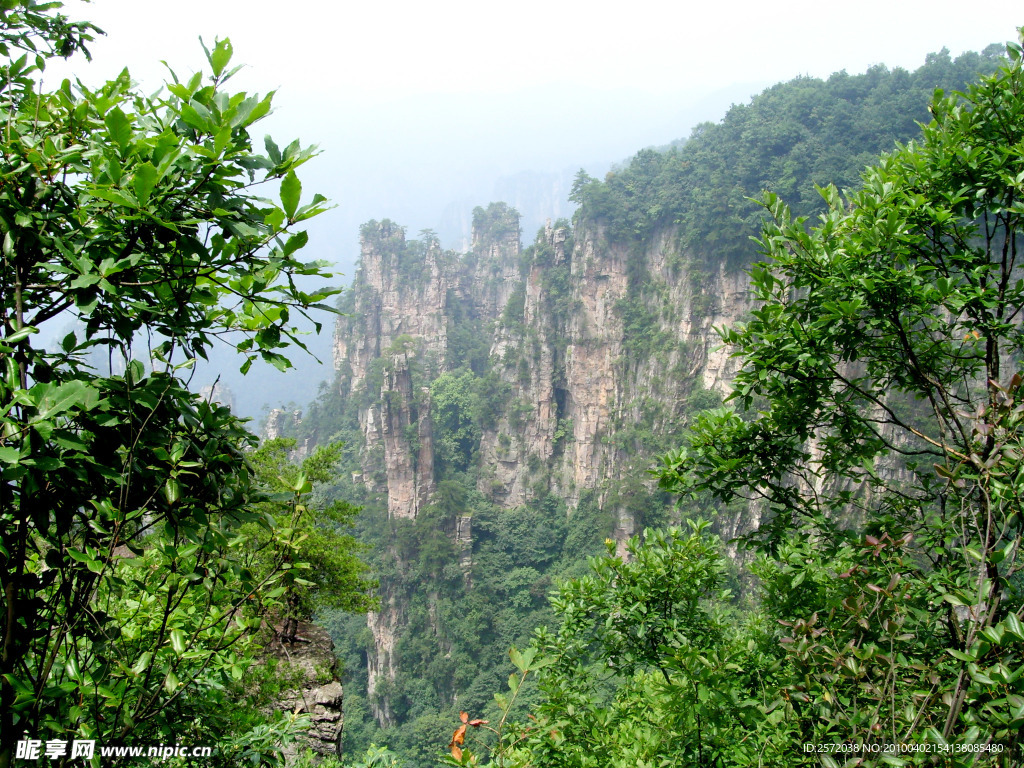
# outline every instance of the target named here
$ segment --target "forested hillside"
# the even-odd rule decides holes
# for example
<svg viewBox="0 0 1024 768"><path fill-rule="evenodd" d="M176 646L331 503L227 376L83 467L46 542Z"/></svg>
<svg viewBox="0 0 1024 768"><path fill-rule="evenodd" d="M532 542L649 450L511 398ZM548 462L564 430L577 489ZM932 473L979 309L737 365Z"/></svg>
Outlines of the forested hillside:
<svg viewBox="0 0 1024 768"><path fill-rule="evenodd" d="M554 585L587 572L586 558L605 551L640 562L630 536L696 516L711 526L684 544L716 577L692 588L694 600L728 584L734 597L720 599L708 621L725 634L726 619L757 598L741 566L755 556L724 543L725 559L698 542L715 532L727 542L778 519L775 498L749 499L713 483L692 485L666 474L662 489L649 471L680 446L699 413L722 404L742 366L714 331L755 317L759 289L746 274L760 249L752 240L769 214L755 201L765 189L784 198L797 216L815 214L839 205L814 187L831 183L854 191L866 164L919 134L936 91L956 92L1004 61L1001 46L976 54L935 54L915 73L877 67L860 76L839 73L824 81L803 78L775 86L668 149L644 151L600 182L580 172L572 193L580 207L573 222L554 222L522 249L517 213L501 203L475 210L473 246L465 255L443 250L430 231L410 240L399 224L374 220L362 229L362 260L352 288L342 300L335 352L338 379L299 419L276 413L272 427L298 438L300 447L342 440L346 471L332 493L364 507L356 526L380 581L381 608L369 618L327 615L346 664L346 747L352 755L372 742L389 744L408 766L431 766L460 710L485 714L510 672L508 648L528 646L535 628L560 622L547 598ZM679 744L674 764L734 764L696 755L693 741ZM867 513L846 496L827 516L863 520ZM515 702L520 717L538 706L540 691L526 687ZM907 471L887 458L864 453L886 477ZM615 694L593 689L574 705L583 711ZM641 653L626 669L646 670L654 661ZM743 402L755 410L763 400L755 386ZM764 565L759 575L769 586L782 577ZM683 538L662 541L669 560ZM745 728L740 718L719 733L723 750L729 728ZM766 651L756 664L775 664L777 655ZM723 471L718 465L705 470L713 480ZM670 688L676 672L661 669Z"/></svg>

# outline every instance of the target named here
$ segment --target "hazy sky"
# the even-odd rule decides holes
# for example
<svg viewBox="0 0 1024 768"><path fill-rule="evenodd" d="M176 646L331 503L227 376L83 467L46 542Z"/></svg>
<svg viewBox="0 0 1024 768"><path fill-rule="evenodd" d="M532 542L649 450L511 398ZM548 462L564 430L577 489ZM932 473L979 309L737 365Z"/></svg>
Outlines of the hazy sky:
<svg viewBox="0 0 1024 768"><path fill-rule="evenodd" d="M986 1L969 3L934 0L862 0L857 3L826 3L819 0L682 3L647 0L618 3L553 0L488 3L466 0L340 2L324 0L179 0L172 4L133 0L95 0L85 12L110 34L96 49L99 59L130 63L140 75L150 76L158 59L187 63L194 52L196 35L231 37L242 59L251 65L250 82L259 86L278 85L297 100L336 96L512 91L544 84L677 91L682 82L704 81L709 89L742 81L787 79L798 74L826 75L842 67L855 72L881 61L891 66L916 67L925 53L945 44L955 52L1014 35L1014 25L1024 21L1019 2ZM75 11L84 5L77 1L66 6Z"/></svg>
<svg viewBox="0 0 1024 768"><path fill-rule="evenodd" d="M128 67L135 78L154 90L164 78L163 59L185 77L204 63L198 38L231 37L237 62L247 65L231 84L235 89L260 92L277 89L276 111L257 132L271 132L281 143L296 138L319 145L324 153L302 169L305 190L325 193L339 207L312 223L309 256L333 261L350 279L357 250L357 225L372 218L393 218L414 234L422 228L439 228L446 212L461 212L491 201L498 181L521 171L573 171L581 167L597 173L641 149L687 136L695 122L719 119L731 103L741 102L770 84L802 75L825 77L841 69L856 73L878 63L916 69L928 53L948 46L953 55L1014 38L1024 15L1020 0L861 0L856 3L775 0L708 2L533 0L500 3L463 0L362 0L358 3L321 0L179 0L169 3L146 0L73 0L65 3L68 14L92 20L109 34L94 43L92 66L70 65L84 81L94 83Z"/></svg>
<svg viewBox="0 0 1024 768"><path fill-rule="evenodd" d="M342 208L363 210L362 197L372 199L372 217L386 217L389 198L404 211L419 198L425 210L444 203L460 186L457 177L576 167L591 162L623 159L644 146L662 144L688 134L693 119L717 119L725 107L774 82L802 75L826 76L842 68L854 74L878 63L909 68L919 66L927 53L946 46L955 54L1015 37L1024 15L1019 1L865 0L855 3L830 3L819 0L714 2L535 0L496 3L465 0L363 0L357 3L322 0L177 0L173 4L142 0L72 0L67 10L96 21L109 35L94 44L94 77L108 76L127 65L137 79L157 85L164 76L163 59L184 75L203 63L197 38L231 37L237 62L247 63L234 87L254 91L277 90L277 112L267 124L274 134L319 144L325 153L308 172ZM434 183L420 189L424 172Z"/></svg>
<svg viewBox="0 0 1024 768"><path fill-rule="evenodd" d="M946 46L955 54L1014 37L1024 17L1019 1L863 0L857 3L829 3L819 0L706 2L539 0L493 3L464 0L363 0L357 3L322 0L177 0L173 4L141 0L70 0L68 13L93 20L109 34L93 44L94 62L82 79L97 80L128 66L135 78L155 87L165 76L164 59L183 77L203 63L197 38L231 37L237 62L247 66L235 79L235 88L261 92L277 89L276 112L265 125L280 140L319 144L324 153L305 170L306 187L327 194L340 207L315 226L314 247L350 272L359 222L391 216L411 229L436 226L444 205L465 199L468 206L489 202L495 179L525 170L557 171L624 159L639 149L686 136L695 121L719 118L726 108L770 84L800 75L826 76L842 68L854 74L878 63L914 69L931 52Z"/></svg>

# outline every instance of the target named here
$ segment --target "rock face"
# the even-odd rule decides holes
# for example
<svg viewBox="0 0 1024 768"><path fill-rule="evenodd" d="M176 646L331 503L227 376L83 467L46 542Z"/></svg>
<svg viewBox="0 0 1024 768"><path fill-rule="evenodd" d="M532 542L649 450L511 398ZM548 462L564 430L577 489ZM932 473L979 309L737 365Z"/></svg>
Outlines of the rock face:
<svg viewBox="0 0 1024 768"><path fill-rule="evenodd" d="M281 680L293 681L272 704L273 709L290 713L309 714L313 725L305 737L285 752L290 763L297 754L307 747L322 755L337 754L343 727L343 687L337 676L337 661L334 651L334 644L326 630L313 624L300 623L298 634L302 641L292 644L273 643L266 648L266 657L275 659L277 665L275 671Z"/></svg>
<svg viewBox="0 0 1024 768"><path fill-rule="evenodd" d="M528 502L542 480L544 491L557 491L574 508L585 491L597 492L602 505L618 481L652 458L635 426L642 425L652 434L678 431L690 409L693 394L725 396L737 364L719 344L713 327L734 323L749 309L746 275L717 264L713 269L680 253L675 230L662 231L639 251L609 241L599 222L584 222L575 229L548 226L527 254L520 249L517 215L510 208L494 205L489 220L475 223L472 250L463 255L442 251L435 240L406 241L403 230L392 222L372 222L363 228L362 259L352 290L353 311L339 322L334 352L342 396L360 400L358 419L363 439L363 480L372 490L387 494L389 512L393 517L414 518L435 490L435 433L428 383L455 367L453 331L487 337L490 368L506 388L505 403L482 429L478 441L479 490L509 508ZM632 527L624 516L621 537Z"/></svg>
<svg viewBox="0 0 1024 768"><path fill-rule="evenodd" d="M390 519L415 519L433 501L452 443L467 439L452 426L450 406L430 394L437 378L472 368L475 380L487 383L471 451L478 491L502 508L513 509L545 494L557 494L572 512L585 500L612 514L620 552L658 495L646 470L675 440L694 412L716 405L727 392L738 363L720 346L714 327L735 324L749 309L746 274L683 252L676 229L668 228L639 244L614 243L599 220L545 227L526 251L520 245L518 214L501 203L475 213L472 247L465 255L442 250L432 235L413 242L392 222L371 222L362 229L362 259L351 290L347 315L339 320L334 351L340 398L354 407L362 468L352 479L385 498ZM388 596L369 620L375 650L368 657L368 698L380 724L394 722L386 697L377 694L397 674L396 637L403 621L402 601ZM460 514L450 530L467 583L471 588L472 520ZM721 516L717 527L729 537L752 524L750 511Z"/></svg>
<svg viewBox="0 0 1024 768"><path fill-rule="evenodd" d="M374 651L368 657L368 681L367 694L377 720L383 727L395 723L389 698L379 692L380 687L394 682L399 663L396 656L397 630L403 623L401 604L393 595L382 596L382 606L380 610L368 613L368 625L372 633Z"/></svg>
<svg viewBox="0 0 1024 768"><path fill-rule="evenodd" d="M232 390L218 381L213 384L201 387L199 393L200 397L211 403L216 403L224 406L233 411L236 409L236 399Z"/></svg>
<svg viewBox="0 0 1024 768"><path fill-rule="evenodd" d="M283 437L293 431L302 422L302 410L287 412L281 409L271 409L261 430L261 437L265 440L271 440ZM300 462L306 458L315 447L313 438L307 437L297 443L289 452L291 461Z"/></svg>

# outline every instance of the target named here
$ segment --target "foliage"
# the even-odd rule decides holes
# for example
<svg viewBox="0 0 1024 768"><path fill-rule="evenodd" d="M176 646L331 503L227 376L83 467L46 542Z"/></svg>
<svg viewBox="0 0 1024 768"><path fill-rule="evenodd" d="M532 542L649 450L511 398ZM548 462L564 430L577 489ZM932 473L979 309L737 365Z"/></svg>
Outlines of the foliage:
<svg viewBox="0 0 1024 768"><path fill-rule="evenodd" d="M403 618L394 653L400 664L393 686L378 686L377 697L384 687L394 721L384 729L374 720L373 704L365 695L367 656L375 651L367 625L356 618L328 618L346 669L346 755L361 752L372 742L388 744L410 768L436 764L436 746L451 737L450 719L461 709L480 709L491 703L493 692L509 674L508 647L528 645L533 629L552 620L546 597L556 579L578 574L587 557L601 550L600 542L611 533L611 517L588 502L570 516L562 502L551 496L514 510L501 510L482 497L472 474L459 473L439 481L433 504L422 510L415 521L387 520L387 512L370 499L357 521L362 541L372 544L367 555L381 584L382 601L401 600ZM453 543L455 514L472 518L473 551L461 552ZM535 694L525 690L514 702L512 719L522 719L534 704ZM460 564L460 557L471 554L471 562Z"/></svg>
<svg viewBox="0 0 1024 768"><path fill-rule="evenodd" d="M513 236L518 240L520 232L519 225L519 214L502 201L488 204L486 209L479 206L474 209L472 215L472 227L476 241L498 241Z"/></svg>
<svg viewBox="0 0 1024 768"><path fill-rule="evenodd" d="M358 508L338 499L329 503L309 498L315 485L332 481L342 445L318 446L299 466L288 462L288 452L296 444L293 439L277 438L265 442L250 457L258 481L275 499L258 505L255 510L274 521L271 526L250 524L244 528L255 556L254 565L259 578L281 570L280 595L275 596L284 606L275 618L280 622L279 638L286 642L294 642L299 620L310 620L318 609L334 609L362 613L377 606L377 600L370 595L376 584L362 577L368 567L355 555L361 548L355 539L341 531L350 528Z"/></svg>
<svg viewBox="0 0 1024 768"><path fill-rule="evenodd" d="M466 711L460 712L461 725L457 727L448 746L449 754L444 756L443 764L455 766L478 765L478 759L468 747L465 748L467 728L482 728L495 736L495 745L492 751L492 763L497 766L505 766L507 755L516 746L517 741L509 741L506 736L506 727L513 705L530 673L544 666L545 662L535 661L537 649L532 647L521 653L513 646L510 650L509 657L517 669L508 678L509 694L495 694L495 701L501 711L500 718L494 726L489 725L490 721L479 718L471 719Z"/></svg>
<svg viewBox="0 0 1024 768"><path fill-rule="evenodd" d="M832 187L821 191L829 207L811 230L771 193L764 200L773 218L760 243L772 262L754 267L750 277L760 305L746 325L722 332L745 361L732 398L742 411L716 410L702 418L689 448L667 457L662 482L672 490L703 489L724 500L745 496L759 500L766 512L756 545L776 561L762 566L768 610L789 628L784 639L796 671L788 689L795 719L809 740L925 744L956 750L981 749L975 765L1021 760L1024 597L1020 572L1022 414L1020 376L1007 373L1024 359L1019 317L1024 288L1017 258L1024 208L1018 198L1024 163L1024 74L1019 45L1010 45L1008 64L955 98L938 93L920 140L894 151L864 173L862 190L845 199ZM815 587L793 603L794 590L807 582ZM912 763L926 759L919 753L898 758Z"/></svg>
<svg viewBox="0 0 1024 768"><path fill-rule="evenodd" d="M295 142L281 149L268 137L265 156L254 151L249 131L271 108L271 97L226 92L232 48L226 39L206 51L210 73L173 81L152 97L136 91L127 72L95 89L65 81L49 92L40 79L48 59L84 48L97 29L59 14L60 3L25 0L0 7L0 106L4 121L0 203L0 591L0 765L8 765L23 733L35 738L93 738L108 746L133 738L158 744L231 730L225 690L244 675L255 631L283 583L282 570L254 568L241 526L272 527L252 506L266 497L244 455L255 440L226 409L200 400L181 381L194 357L204 357L216 339L230 343L246 355L245 370L257 355L281 368L290 365L282 350L300 342L289 315L306 313L334 291L303 292L294 285L298 275L328 276L319 264L298 260L308 237L299 224L326 208L321 196L304 205L296 169L315 153ZM51 350L33 341L40 326L75 318L84 326ZM295 724L257 726L237 747L258 751L258 732L279 734ZM97 350L124 373L101 376L88 363Z"/></svg>
<svg viewBox="0 0 1024 768"><path fill-rule="evenodd" d="M669 331L659 328L658 315L640 296L619 299L614 307L621 320L623 328L623 347L624 357L631 361L640 361L648 359L656 352L664 349L673 343L674 337Z"/></svg>
<svg viewBox="0 0 1024 768"><path fill-rule="evenodd" d="M359 761L351 764L348 768L400 768L400 762L397 756L385 747L379 747L375 745L371 745Z"/></svg>
<svg viewBox="0 0 1024 768"><path fill-rule="evenodd" d="M747 238L757 233L763 216L751 199L766 189L787 197L802 216L821 210L820 201L813 194L813 184L833 183L843 188L856 184L860 170L881 152L890 149L895 141L911 139L927 116L927 105L935 88L962 89L980 73L991 72L1001 58L1001 48L994 45L981 54L967 52L953 61L946 50L928 57L924 66L913 72L876 66L863 75L834 74L826 81L803 77L768 89L746 105L734 105L720 123L696 126L689 139L665 150L645 149L601 182L581 171L574 183L571 198L581 206L578 216L600 222L613 241L632 243L648 238L657 226L679 224L684 245L706 256L745 265L752 255Z"/></svg>
<svg viewBox="0 0 1024 768"><path fill-rule="evenodd" d="M766 695L771 686L767 671L773 661L760 650L751 633L743 645L724 619L723 608L730 595L719 588L724 565L716 538L706 533L707 523L691 523L689 530L646 531L646 544L638 536L628 543L626 557L616 557L611 542L606 557L591 560L591 574L562 585L551 601L559 622L556 632L541 628L528 652L512 654L519 672L508 680L513 697L529 674L535 673L543 696L527 722L519 722L499 738L485 761L468 750L451 750L450 764L509 766L671 766L781 764L769 737L778 737L773 723L766 728L757 697ZM509 696L495 696L502 717L509 708Z"/></svg>
<svg viewBox="0 0 1024 768"><path fill-rule="evenodd" d="M431 261L442 263L451 256L450 252L442 251L437 234L430 230L420 231L420 240L406 240L405 228L388 219L378 221L372 220L360 226L360 239L363 246L379 256L386 268L391 269L398 277L400 286L417 289L430 282L431 272Z"/></svg>
<svg viewBox="0 0 1024 768"><path fill-rule="evenodd" d="M430 385L432 415L436 436L436 458L440 475L453 471L463 471L469 468L473 462L480 434L480 428L474 418L477 402L474 391L474 377L472 372L464 370L460 372L446 372L437 377Z"/></svg>
<svg viewBox="0 0 1024 768"><path fill-rule="evenodd" d="M307 750L298 756L293 768L402 768L402 764L397 756L387 748L371 744L367 749L364 754L355 760L342 762L332 755L324 757Z"/></svg>
<svg viewBox="0 0 1024 768"><path fill-rule="evenodd" d="M488 367L489 345L488 335L483 332L482 323L474 311L458 298L454 290L449 289L446 299L446 308L448 320L445 361L450 371L465 368L472 370L476 375L483 375Z"/></svg>

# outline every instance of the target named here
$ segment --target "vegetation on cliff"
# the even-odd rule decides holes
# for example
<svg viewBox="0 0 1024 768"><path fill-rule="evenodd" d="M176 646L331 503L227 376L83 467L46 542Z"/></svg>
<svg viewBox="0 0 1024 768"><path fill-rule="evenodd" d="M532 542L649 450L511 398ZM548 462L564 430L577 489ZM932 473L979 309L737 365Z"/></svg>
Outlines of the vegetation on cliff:
<svg viewBox="0 0 1024 768"><path fill-rule="evenodd" d="M864 74L835 73L827 80L801 78L769 88L746 105L735 105L720 122L698 125L688 139L664 151L646 148L600 183L581 171L573 187L573 198L581 207L578 216L604 221L612 238L624 241L646 240L659 227L678 224L686 249L713 260L747 264L754 252L748 244L763 220L763 211L755 202L766 189L786 199L797 216L821 212L823 204L813 187L830 183L842 189L858 185L862 169L881 153L891 150L895 142L909 140L928 119L927 107L935 89L961 90L979 74L992 72L1004 55L1003 46L994 44L981 53L967 52L953 60L946 50L930 55L923 66L912 72L877 65Z"/></svg>

